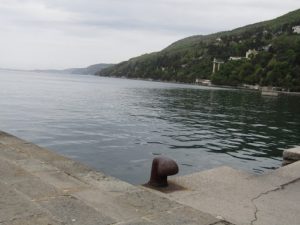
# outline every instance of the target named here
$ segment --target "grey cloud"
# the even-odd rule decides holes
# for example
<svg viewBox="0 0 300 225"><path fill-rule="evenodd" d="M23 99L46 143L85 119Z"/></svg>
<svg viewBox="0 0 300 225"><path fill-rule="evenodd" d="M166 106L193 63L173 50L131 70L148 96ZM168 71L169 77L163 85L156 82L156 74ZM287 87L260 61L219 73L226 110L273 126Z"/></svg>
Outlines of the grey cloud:
<svg viewBox="0 0 300 225"><path fill-rule="evenodd" d="M37 67L55 66L55 62L49 63L39 55L45 52L54 59L59 58L58 66L76 66L83 63L89 64L99 62L116 62L127 59L132 56L159 50L180 38L197 34L206 34L223 30L232 29L236 27L276 17L289 11L297 9L300 5L298 0L212 0L208 1L196 0L87 0L0 0L0 34L2 38L0 57L0 67L31 66L35 63ZM29 63L25 51L30 52L31 59ZM85 58L84 60L70 55L77 54ZM118 53L119 48L123 50L126 45L126 52ZM22 54L18 53L20 47L24 50Z"/></svg>
<svg viewBox="0 0 300 225"><path fill-rule="evenodd" d="M88 1L78 0L36 0L34 1L24 1L28 3L36 2L34 3L45 6L49 11L54 10L70 16L70 21L61 20L54 18L49 20L41 18L39 19L18 13L19 22L23 25L27 22L30 25L35 25L39 26L46 22L50 29L52 24L55 25L59 24L67 26L73 25L84 26L96 26L100 28L121 29L130 29L134 30L138 29L165 32L179 32L185 34L191 34L196 32L203 33L216 31L222 29L231 28L230 24L236 25L236 19L243 20L249 10L252 15L266 11L274 12L283 7L287 8L297 4L297 0L285 0L290 4L283 4L281 0L254 1L220 0L203 1L189 0L154 0L150 1L136 0L92 0ZM249 23L260 21L254 19L259 16L253 16ZM273 15L271 12L269 16L264 16L271 19ZM226 24L224 27L224 19L227 19ZM258 8L253 12L253 7ZM15 2L25 2L23 1L12 1Z"/></svg>

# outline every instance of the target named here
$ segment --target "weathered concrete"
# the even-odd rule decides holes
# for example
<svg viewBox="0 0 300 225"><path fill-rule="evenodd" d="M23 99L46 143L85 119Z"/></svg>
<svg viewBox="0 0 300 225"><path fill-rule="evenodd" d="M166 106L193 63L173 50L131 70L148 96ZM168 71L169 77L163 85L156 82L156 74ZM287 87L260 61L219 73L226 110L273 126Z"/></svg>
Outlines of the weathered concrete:
<svg viewBox="0 0 300 225"><path fill-rule="evenodd" d="M201 211L208 213L236 224L277 225L289 224L290 225L299 225L300 217L300 161L263 175L254 175L243 172L227 167L222 167L181 177L170 179L174 184L182 186L184 191L176 191L161 195L185 205L190 206Z"/></svg>
<svg viewBox="0 0 300 225"><path fill-rule="evenodd" d="M93 170L79 163L0 131L0 225L67 225L71 224L98 225L104 224L127 225L182 225L186 224L193 225L225 225L232 224L281 225L285 224L298 225L300 220L300 161L291 164L264 175L259 176L236 170L229 167L221 167L181 177L170 178L170 187L164 188L162 192L140 186L134 186L127 183ZM295 159L296 151L292 150L285 153L287 157Z"/></svg>
<svg viewBox="0 0 300 225"><path fill-rule="evenodd" d="M293 163L300 160L300 147L295 147L297 148L288 149L283 152L283 166Z"/></svg>
<svg viewBox="0 0 300 225"><path fill-rule="evenodd" d="M131 185L93 170L79 163L5 133L0 131L0 225L80 225L99 225L103 224L134 225L182 225L186 224L193 225L225 225L229 223L221 219L184 204L169 199L144 188Z"/></svg>

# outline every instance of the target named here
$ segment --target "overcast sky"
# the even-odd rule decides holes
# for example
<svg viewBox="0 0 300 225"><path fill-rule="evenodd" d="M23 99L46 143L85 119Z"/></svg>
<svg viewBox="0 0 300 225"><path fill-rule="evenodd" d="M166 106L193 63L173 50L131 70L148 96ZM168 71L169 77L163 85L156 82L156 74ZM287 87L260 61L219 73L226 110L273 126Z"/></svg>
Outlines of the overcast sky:
<svg viewBox="0 0 300 225"><path fill-rule="evenodd" d="M199 34L206 34L235 28L252 23L274 18L293 10L300 8L300 0L0 0L0 67L5 68L31 69L38 68L42 69L53 68L83 67L95 63L117 63L142 54L160 50L177 40L189 36Z"/></svg>

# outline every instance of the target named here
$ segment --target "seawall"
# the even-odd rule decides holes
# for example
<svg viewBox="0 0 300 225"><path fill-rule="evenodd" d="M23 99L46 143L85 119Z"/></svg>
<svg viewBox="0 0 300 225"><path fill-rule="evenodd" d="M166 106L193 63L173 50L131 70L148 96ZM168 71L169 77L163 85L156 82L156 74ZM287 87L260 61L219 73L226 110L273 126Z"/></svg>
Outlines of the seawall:
<svg viewBox="0 0 300 225"><path fill-rule="evenodd" d="M135 186L93 170L86 166L41 147L20 139L4 132L0 132L0 225L112 225L186 225L228 225L232 224L241 225L245 224L270 225L299 225L300 217L300 161L293 160L291 164L264 175L255 175L233 169L229 167L221 167L180 177L170 178L171 185L167 188L154 190L141 186ZM285 154L288 160L297 158L298 150L294 149Z"/></svg>
<svg viewBox="0 0 300 225"><path fill-rule="evenodd" d="M229 223L213 216L154 193L141 186L135 186L93 170L79 163L6 133L0 131L0 225L7 225L118 225L177 225L191 224L204 225L225 225Z"/></svg>

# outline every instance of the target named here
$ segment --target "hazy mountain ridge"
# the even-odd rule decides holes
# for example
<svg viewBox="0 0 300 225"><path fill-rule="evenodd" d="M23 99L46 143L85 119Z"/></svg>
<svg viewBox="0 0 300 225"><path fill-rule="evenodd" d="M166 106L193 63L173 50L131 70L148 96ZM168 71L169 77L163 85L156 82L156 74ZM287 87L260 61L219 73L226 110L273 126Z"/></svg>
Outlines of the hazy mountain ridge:
<svg viewBox="0 0 300 225"><path fill-rule="evenodd" d="M85 68L71 68L60 70L53 69L45 70L32 70L35 72L42 72L59 73L78 74L89 75L93 75L97 72L101 71L101 70L109 67L115 65L113 64L109 64L99 63L101 64L97 64L91 65Z"/></svg>
<svg viewBox="0 0 300 225"><path fill-rule="evenodd" d="M300 46L300 34L293 33L292 27L300 24L300 10L298 9L275 19L241 27L230 31L220 32L208 35L198 35L185 38L172 44L161 51L136 57L96 73L99 75L106 76L122 76L132 78L150 78L156 80L176 81L192 83L198 78L212 79L216 83L220 84L235 85L242 83L269 85L282 85L282 81L286 78L281 77L279 82L277 78L268 79L274 75L269 74L276 69L282 70L284 68L289 70L290 77L286 79L291 84L285 86L300 86L300 76L297 71L300 70ZM238 62L236 66L240 67L245 63L251 64L251 75L255 74L255 79L247 79L241 74L233 79L215 79L212 76L212 62L214 57L226 61L232 56L243 57L249 49L255 49L259 51L258 57L260 60L243 62L245 61ZM284 59L284 55L288 55L289 59ZM268 50L261 50L266 48L269 46ZM261 70L256 74L256 70ZM280 62L283 65L279 66ZM286 62L288 66L284 65ZM241 73L241 71L234 72Z"/></svg>

